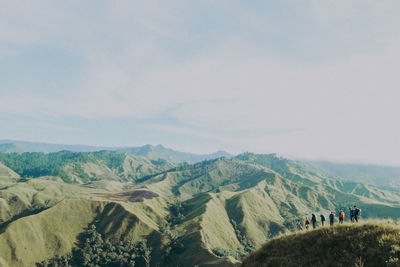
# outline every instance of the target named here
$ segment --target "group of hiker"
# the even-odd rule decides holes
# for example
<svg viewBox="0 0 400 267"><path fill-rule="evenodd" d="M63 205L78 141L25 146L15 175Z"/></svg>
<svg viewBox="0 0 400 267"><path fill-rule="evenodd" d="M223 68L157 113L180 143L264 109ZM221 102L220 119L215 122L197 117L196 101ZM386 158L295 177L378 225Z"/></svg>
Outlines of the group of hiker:
<svg viewBox="0 0 400 267"><path fill-rule="evenodd" d="M355 208L349 207L349 213L350 221L351 223L358 222L359 217L361 214L361 209L360 209L356 206L353 207ZM305 229L308 230L311 224L314 230L317 226L317 218L315 214L312 214L311 220L306 217L305 222ZM329 216L329 220L330 226L333 226L335 222L335 216L336 218L335 212L332 211ZM339 211L339 224L343 224L345 217L345 213L343 209ZM320 217L321 225L324 226L327 219L324 214L320 214ZM297 223L297 227L300 231L301 230L303 229L303 225L301 221L299 219Z"/></svg>

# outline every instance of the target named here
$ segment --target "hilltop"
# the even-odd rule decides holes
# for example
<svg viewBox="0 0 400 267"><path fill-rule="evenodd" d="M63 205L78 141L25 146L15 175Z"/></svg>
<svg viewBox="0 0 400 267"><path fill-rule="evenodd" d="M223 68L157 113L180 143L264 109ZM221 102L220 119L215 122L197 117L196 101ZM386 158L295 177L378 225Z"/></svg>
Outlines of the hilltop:
<svg viewBox="0 0 400 267"><path fill-rule="evenodd" d="M263 247L252 254L243 261L242 267L277 266L383 266L400 266L400 225L391 221L378 221L369 223L357 224L346 224L333 227L328 227L320 228L307 232L285 235L274 239L265 244Z"/></svg>

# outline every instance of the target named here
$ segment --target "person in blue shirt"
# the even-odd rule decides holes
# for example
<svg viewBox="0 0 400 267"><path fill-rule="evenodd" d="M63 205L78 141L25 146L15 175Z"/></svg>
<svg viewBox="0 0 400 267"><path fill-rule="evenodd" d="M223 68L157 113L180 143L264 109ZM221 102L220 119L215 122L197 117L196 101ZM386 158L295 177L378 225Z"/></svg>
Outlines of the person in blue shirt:
<svg viewBox="0 0 400 267"><path fill-rule="evenodd" d="M326 220L326 219L325 215L322 214L320 215L321 221L322 226L324 226L324 224Z"/></svg>
<svg viewBox="0 0 400 267"><path fill-rule="evenodd" d="M354 211L350 206L349 208L349 213L351 222L354 222Z"/></svg>
<svg viewBox="0 0 400 267"><path fill-rule="evenodd" d="M357 206L354 206L353 212L354 214L354 218L355 222L358 222L358 219L361 213L361 211L358 207L357 209Z"/></svg>
<svg viewBox="0 0 400 267"><path fill-rule="evenodd" d="M332 213L329 215L330 222L330 226L333 226L334 224L335 216L334 212L330 212Z"/></svg>

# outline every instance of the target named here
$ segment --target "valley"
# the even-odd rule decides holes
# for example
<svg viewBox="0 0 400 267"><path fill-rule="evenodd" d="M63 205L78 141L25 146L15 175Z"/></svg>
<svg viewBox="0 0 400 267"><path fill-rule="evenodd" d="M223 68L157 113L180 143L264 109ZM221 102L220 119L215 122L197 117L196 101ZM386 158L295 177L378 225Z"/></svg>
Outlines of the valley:
<svg viewBox="0 0 400 267"><path fill-rule="evenodd" d="M150 266L234 266L273 237L295 230L297 219L301 220L312 213L326 214L357 205L362 209L362 220L369 218L390 218L397 221L400 217L400 192L395 188L391 190L375 185L330 177L296 162L270 154L263 155L246 153L230 158L216 158L191 164L171 162L164 158L154 159L116 151L82 152L61 151L52 153L37 152L0 154L0 248L0 263L5 266L30 266L63 255L72 255L77 248L84 246L79 239L93 224L105 242L112 244L129 241L137 246L144 241L151 250ZM139 253L134 261L140 266L145 263Z"/></svg>

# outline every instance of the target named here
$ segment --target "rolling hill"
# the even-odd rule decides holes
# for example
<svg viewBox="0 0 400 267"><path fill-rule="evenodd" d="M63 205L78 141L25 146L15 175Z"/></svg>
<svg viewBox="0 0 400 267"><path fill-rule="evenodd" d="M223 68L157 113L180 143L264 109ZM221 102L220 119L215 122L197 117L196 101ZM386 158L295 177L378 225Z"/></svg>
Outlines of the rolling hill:
<svg viewBox="0 0 400 267"><path fill-rule="evenodd" d="M137 244L145 239L151 248L151 266L194 266L233 266L273 237L295 228L296 221L310 215L336 211L357 204L362 210L363 218L379 217L396 219L400 217L400 191L386 190L374 185L332 178L309 169L297 162L272 155L261 155L247 153L231 158L219 158L192 164L172 164L165 160L154 160L144 157L109 151L83 153L63 152L46 154L18 153L0 154L0 173L4 173L4 184L0 191L0 244L11 244L8 249L0 252L0 261L6 266L26 266L62 255L69 255L68 259L75 258L73 249L83 245L78 239L91 225L95 225L101 237L108 242L131 241ZM143 257L137 256L134 261L142 267ZM36 251L35 256L25 255L22 251ZM56 216L62 218L62 222L52 220Z"/></svg>
<svg viewBox="0 0 400 267"><path fill-rule="evenodd" d="M125 181L138 179L144 176L167 170L175 166L175 165L162 159L156 160L135 156L113 151L81 152L62 151L53 153L32 152L18 153L0 153L0 161L6 166L14 171L20 176L24 178L35 178L43 176L52 176L61 178L63 181L71 183L86 183L98 180L114 180Z"/></svg>

